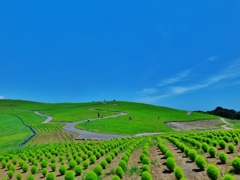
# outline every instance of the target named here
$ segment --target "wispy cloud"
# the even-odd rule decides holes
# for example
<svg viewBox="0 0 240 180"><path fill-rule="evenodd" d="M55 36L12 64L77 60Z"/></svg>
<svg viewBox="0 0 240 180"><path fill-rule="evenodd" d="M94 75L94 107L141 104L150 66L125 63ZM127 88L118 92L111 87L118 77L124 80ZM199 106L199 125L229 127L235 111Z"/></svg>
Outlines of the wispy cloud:
<svg viewBox="0 0 240 180"><path fill-rule="evenodd" d="M186 93L190 91L198 90L212 86L216 84L221 84L222 88L223 87L231 86L239 84L240 72L240 58L237 59L232 61L231 62L226 64L226 68L221 71L218 73L213 75L198 83L191 84L184 86L170 86L169 88L169 85L173 85L175 83L184 81L185 78L189 76L190 72L192 72L192 70L183 71L183 72L179 74L175 77L167 79L163 81L154 88L145 89L141 91L140 90L142 97L138 100L140 101L150 103L154 103L158 101L163 98L174 96ZM161 90L163 93L162 89L165 88L165 93L160 94L157 88L160 88L161 85Z"/></svg>
<svg viewBox="0 0 240 180"><path fill-rule="evenodd" d="M214 61L219 57L215 56L210 56L212 57L208 57L207 60L210 61Z"/></svg>
<svg viewBox="0 0 240 180"><path fill-rule="evenodd" d="M136 94L138 94L140 96L144 96L153 95L159 93L159 91L155 88L146 88L140 91L137 91Z"/></svg>
<svg viewBox="0 0 240 180"><path fill-rule="evenodd" d="M189 70L184 71L178 74L174 77L169 78L164 80L160 82L157 86L163 86L175 83L180 81L186 78L187 76L188 78L188 76L192 70L189 69Z"/></svg>
<svg viewBox="0 0 240 180"><path fill-rule="evenodd" d="M4 99L4 96L0 96L0 99Z"/></svg>

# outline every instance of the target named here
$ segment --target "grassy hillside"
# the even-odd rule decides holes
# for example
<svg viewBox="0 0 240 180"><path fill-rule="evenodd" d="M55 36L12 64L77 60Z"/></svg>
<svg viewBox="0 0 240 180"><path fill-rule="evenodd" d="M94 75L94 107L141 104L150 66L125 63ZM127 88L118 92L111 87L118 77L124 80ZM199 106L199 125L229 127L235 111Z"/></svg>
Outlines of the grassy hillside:
<svg viewBox="0 0 240 180"><path fill-rule="evenodd" d="M146 132L163 132L172 131L172 129L164 124L165 122L174 121L182 121L197 120L210 119L214 119L219 118L216 116L205 114L194 112L189 116L186 111L157 106L146 104L127 102L109 102L105 105L101 105L102 109L106 109L110 107L115 111L123 111L127 113L127 115L114 118L102 119L103 120L81 123L75 126L77 128L92 131L109 133L126 134L134 134ZM128 120L131 115L132 120ZM160 119L157 119L159 115Z"/></svg>

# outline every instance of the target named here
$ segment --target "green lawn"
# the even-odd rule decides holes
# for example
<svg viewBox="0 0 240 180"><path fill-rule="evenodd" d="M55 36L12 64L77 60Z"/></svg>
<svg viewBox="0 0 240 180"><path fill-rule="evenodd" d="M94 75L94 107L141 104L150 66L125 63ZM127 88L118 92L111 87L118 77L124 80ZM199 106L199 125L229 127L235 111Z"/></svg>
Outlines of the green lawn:
<svg viewBox="0 0 240 180"><path fill-rule="evenodd" d="M32 134L31 130L23 125L21 121L17 117L9 115L0 114L0 151L2 152L13 149L21 143L27 138L31 136Z"/></svg>

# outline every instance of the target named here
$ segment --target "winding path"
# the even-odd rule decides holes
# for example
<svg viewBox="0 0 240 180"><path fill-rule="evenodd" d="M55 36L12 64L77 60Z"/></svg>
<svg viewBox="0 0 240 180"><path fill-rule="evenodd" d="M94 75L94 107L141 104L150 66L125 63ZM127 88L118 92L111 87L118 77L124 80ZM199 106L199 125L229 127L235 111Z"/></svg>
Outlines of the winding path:
<svg viewBox="0 0 240 180"><path fill-rule="evenodd" d="M48 118L43 122L41 123L48 123L54 118L52 116L41 114L37 111L32 111L37 115L42 116Z"/></svg>
<svg viewBox="0 0 240 180"><path fill-rule="evenodd" d="M224 124L225 122L225 125L221 125L222 128L226 130L230 130L234 128L227 127L228 125L232 125L231 124L227 122L224 118L220 118L220 119Z"/></svg>

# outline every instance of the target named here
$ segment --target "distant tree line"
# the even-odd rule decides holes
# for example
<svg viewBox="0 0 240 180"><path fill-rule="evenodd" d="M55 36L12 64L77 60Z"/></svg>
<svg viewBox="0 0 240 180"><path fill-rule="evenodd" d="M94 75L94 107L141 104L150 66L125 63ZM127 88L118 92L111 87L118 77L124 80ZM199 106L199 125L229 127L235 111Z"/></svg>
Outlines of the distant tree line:
<svg viewBox="0 0 240 180"><path fill-rule="evenodd" d="M207 113L223 117L231 119L235 119L240 120L240 111L238 112L232 109L228 109L220 107L216 107L215 109L211 111L207 111Z"/></svg>

